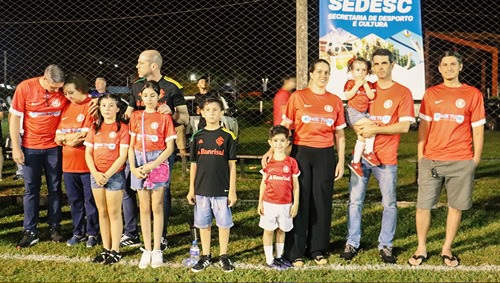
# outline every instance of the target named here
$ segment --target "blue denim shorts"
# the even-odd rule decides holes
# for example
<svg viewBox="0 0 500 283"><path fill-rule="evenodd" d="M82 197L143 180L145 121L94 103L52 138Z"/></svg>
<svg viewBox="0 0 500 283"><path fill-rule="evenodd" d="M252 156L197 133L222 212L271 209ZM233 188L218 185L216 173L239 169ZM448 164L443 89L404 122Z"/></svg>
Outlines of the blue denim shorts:
<svg viewBox="0 0 500 283"><path fill-rule="evenodd" d="M125 189L126 178L124 170L121 170L110 177L108 181L104 186L105 190L116 191ZM92 189L95 189L102 188L101 186L97 184L95 179L91 174L91 185Z"/></svg>
<svg viewBox="0 0 500 283"><path fill-rule="evenodd" d="M144 189L144 183L145 179L138 179L132 172L131 175L131 189L136 190L140 190ZM146 152L146 158L148 162L154 161L163 151L161 150L156 150L152 151ZM135 160L136 168L141 166L144 165L144 161L142 153L142 151L139 151L135 150ZM161 187L166 187L167 183L168 182L162 182L160 183L154 183L154 185L153 189L157 189Z"/></svg>
<svg viewBox="0 0 500 283"><path fill-rule="evenodd" d="M217 197L203 196L195 195L196 203L194 209L194 226L201 229L211 227L214 216L216 220L216 225L220 228L224 228L226 229L231 228L234 224L232 218L232 214L230 209L228 206L228 197Z"/></svg>

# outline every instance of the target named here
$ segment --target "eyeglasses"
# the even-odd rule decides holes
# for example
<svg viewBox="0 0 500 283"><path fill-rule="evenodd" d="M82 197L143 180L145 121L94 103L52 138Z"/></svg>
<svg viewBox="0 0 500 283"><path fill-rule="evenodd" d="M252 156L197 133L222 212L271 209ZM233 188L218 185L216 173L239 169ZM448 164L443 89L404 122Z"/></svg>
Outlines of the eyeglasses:
<svg viewBox="0 0 500 283"><path fill-rule="evenodd" d="M432 165L429 175L433 178L438 178L439 176L435 167L434 161L433 163L432 161Z"/></svg>

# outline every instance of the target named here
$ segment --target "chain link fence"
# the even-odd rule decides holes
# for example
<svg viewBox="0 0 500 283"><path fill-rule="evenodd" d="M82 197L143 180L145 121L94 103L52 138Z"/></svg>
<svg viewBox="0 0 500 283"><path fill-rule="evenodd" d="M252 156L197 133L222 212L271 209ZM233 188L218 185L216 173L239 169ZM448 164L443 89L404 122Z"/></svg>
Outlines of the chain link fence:
<svg viewBox="0 0 500 283"><path fill-rule="evenodd" d="M19 82L27 78L41 75L48 64L60 64L66 71L83 74L92 84L96 77L106 77L110 91L121 92L127 100L127 89L136 77L135 65L140 52L146 49L158 49L164 57L163 73L181 83L187 96L197 93L196 80L202 76L208 76L212 89L221 92L230 100L239 126L239 154L262 155L267 149L267 131L272 122L272 98L281 85L283 76L296 73L296 1L270 0L150 1L4 1L0 1L2 16L0 23L0 55L2 59L0 94L5 101ZM462 81L477 87L484 93L488 109L488 128L495 130L500 128L500 104L497 100L498 90L498 47L500 40L500 29L497 25L500 1L489 1L484 5L455 1L421 0L426 57L426 81L428 86L439 83L441 78L437 70L437 59L442 52L449 49L459 51L464 57L464 69L461 77ZM319 1L308 1L308 57L310 61L319 57L318 21L319 17ZM354 132L347 131L347 149L352 148L355 138Z"/></svg>

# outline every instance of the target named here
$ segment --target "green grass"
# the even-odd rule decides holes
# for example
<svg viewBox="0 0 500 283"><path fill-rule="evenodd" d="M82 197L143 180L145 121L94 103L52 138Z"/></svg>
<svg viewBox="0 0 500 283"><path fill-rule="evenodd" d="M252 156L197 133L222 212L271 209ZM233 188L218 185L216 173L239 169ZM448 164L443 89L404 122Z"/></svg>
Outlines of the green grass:
<svg viewBox="0 0 500 283"><path fill-rule="evenodd" d="M345 240L347 218L346 213L348 194L348 170L342 179L335 183L334 204L331 232L331 254L327 268L316 268L313 262L306 262L307 269L276 272L262 268L264 258L256 208L260 178L258 161L246 162L245 177L238 177L238 202L233 211L235 226L231 232L230 252L237 265L237 270L230 274L223 273L219 267L214 266L199 274L193 274L179 264L189 253L189 224L192 220L192 208L185 200L188 184L188 173L183 178L179 161L175 164L172 191L174 199L169 236L170 248L165 254L166 266L162 268L141 270L136 266L141 252L136 248L123 249L124 255L123 264L109 267L92 264L88 262L99 251L98 247L87 249L82 245L74 247L48 242L46 218L46 210L42 210L40 225L42 240L38 245L19 251L14 248L22 229L22 204L0 203L0 281L35 281L39 282L66 281L100 282L115 281L287 281L400 282L462 282L469 281L496 282L500 281L500 241L499 201L498 192L498 170L500 163L500 132L485 132L485 148L482 161L477 169L472 209L464 212L462 224L454 244L454 252L461 257L462 265L459 269L444 268L439 255L445 234L446 206L441 206L433 211L433 219L428 241L429 260L420 268L408 268L406 262L416 248L414 205L400 206L398 223L394 245L397 258L397 266L383 266L378 256L377 241L382 211L380 204L380 195L375 179L370 180L363 216L363 235L361 244L363 249L349 264L338 257ZM415 168L416 154L416 132L411 132L402 138L399 157L398 202L415 202L417 193ZM0 195L21 195L23 191L21 183L4 178ZM62 226L64 235L70 237L71 227L69 208L65 206ZM214 228L212 254L218 256L217 228ZM6 165L6 176L13 174L14 166L9 160ZM257 143L261 141L257 135L249 135L246 140ZM348 140L351 149L354 140ZM445 192L440 201L445 202ZM255 126L263 131L264 127ZM34 259L43 256L40 261Z"/></svg>

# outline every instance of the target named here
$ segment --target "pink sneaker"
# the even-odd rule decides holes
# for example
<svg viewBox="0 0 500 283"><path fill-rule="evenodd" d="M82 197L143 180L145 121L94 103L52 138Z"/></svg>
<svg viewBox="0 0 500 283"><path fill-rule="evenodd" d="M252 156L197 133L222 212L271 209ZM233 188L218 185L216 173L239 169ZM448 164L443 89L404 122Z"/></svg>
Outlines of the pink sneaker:
<svg viewBox="0 0 500 283"><path fill-rule="evenodd" d="M364 175L362 169L361 164L360 162L356 163L355 163L351 161L348 165L348 166L354 174L355 174L359 177L363 177Z"/></svg>
<svg viewBox="0 0 500 283"><path fill-rule="evenodd" d="M374 152L370 152L372 153L364 153L361 157L371 165L374 166L380 166L381 164L380 160L377 157Z"/></svg>

